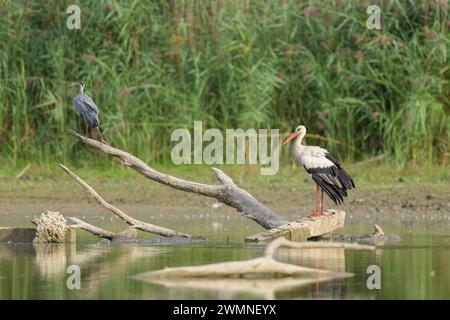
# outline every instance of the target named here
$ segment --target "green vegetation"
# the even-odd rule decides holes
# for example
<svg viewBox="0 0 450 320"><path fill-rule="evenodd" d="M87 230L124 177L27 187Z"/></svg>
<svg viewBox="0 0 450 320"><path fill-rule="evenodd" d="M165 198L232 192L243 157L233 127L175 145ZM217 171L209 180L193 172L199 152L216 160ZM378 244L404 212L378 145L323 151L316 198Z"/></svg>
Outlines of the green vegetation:
<svg viewBox="0 0 450 320"><path fill-rule="evenodd" d="M358 188L379 190L385 188L411 188L417 186L442 189L448 189L450 178L450 171L445 166L421 167L416 166L400 167L392 165L361 162L357 164L344 163L345 168L354 178ZM250 191L279 189L284 190L291 188L312 190L310 179L304 170L294 165L287 164L281 167L277 175L267 176L261 176L259 166L226 165L218 166L229 174L237 184ZM74 182L60 168L56 162L45 166L34 164L19 179L15 177L22 171L23 167L12 169L0 164L0 192L11 190L16 192L37 190L45 192L54 188L56 181L61 190L70 190L74 189ZM110 162L100 161L98 165L93 168L84 168L75 172L94 186L101 185L104 190L117 189L123 194L125 188L125 194L134 188L154 191L158 190L167 191L167 188L157 183L147 180L131 169L120 164L118 160ZM155 169L168 174L194 181L213 184L217 183L210 167L206 165L189 165L171 166L163 164L151 164ZM72 193L68 191L67 194L72 197ZM80 196L84 196L84 192L80 192ZM63 192L58 196L63 197Z"/></svg>
<svg viewBox="0 0 450 320"><path fill-rule="evenodd" d="M385 1L382 6L383 28L380 32L365 27L367 2L355 1L236 0L122 1L78 1L81 8L81 30L67 30L66 25L66 9L70 1L4 1L0 3L0 159L9 165L19 167L25 163L68 162L77 165L102 157L80 145L66 134L69 128L84 130L71 105L80 80L87 82L87 92L100 105L102 129L107 140L135 154L146 161L168 162L171 148L170 135L174 128L192 126L194 120L203 120L205 126L223 128L280 128L284 133L301 123L309 127L309 132L326 137L324 145L348 161L378 156L397 164L448 164L449 142L450 69L447 58L450 41L446 1Z"/></svg>

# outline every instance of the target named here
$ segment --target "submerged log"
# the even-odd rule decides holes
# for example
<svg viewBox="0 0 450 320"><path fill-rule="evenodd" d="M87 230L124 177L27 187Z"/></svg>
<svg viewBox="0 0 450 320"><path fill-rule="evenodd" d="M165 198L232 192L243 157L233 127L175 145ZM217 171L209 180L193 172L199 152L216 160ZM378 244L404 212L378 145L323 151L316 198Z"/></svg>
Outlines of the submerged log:
<svg viewBox="0 0 450 320"><path fill-rule="evenodd" d="M272 211L261 203L245 190L237 186L232 179L221 170L216 168L212 168L215 175L220 184L218 185L211 185L194 182L188 180L182 179L159 172L149 166L141 160L127 152L85 137L70 129L70 134L84 143L99 150L104 153L118 158L134 170L149 179L170 187L180 190L214 198L227 205L234 208L245 217L253 220L266 229L274 228L289 223L286 219Z"/></svg>
<svg viewBox="0 0 450 320"><path fill-rule="evenodd" d="M305 241L311 238L327 234L344 226L345 216L345 212L340 210L329 209L325 211L325 215L318 217L306 217L266 231L264 231L246 238L246 242L263 242L272 240L281 236L292 241Z"/></svg>
<svg viewBox="0 0 450 320"><path fill-rule="evenodd" d="M393 243L401 241L400 236L393 234L385 234L381 227L375 223L373 226L374 230L372 234L360 235L327 235L320 237L323 240L341 241L354 242L368 244L374 244L378 246L381 246L387 243Z"/></svg>

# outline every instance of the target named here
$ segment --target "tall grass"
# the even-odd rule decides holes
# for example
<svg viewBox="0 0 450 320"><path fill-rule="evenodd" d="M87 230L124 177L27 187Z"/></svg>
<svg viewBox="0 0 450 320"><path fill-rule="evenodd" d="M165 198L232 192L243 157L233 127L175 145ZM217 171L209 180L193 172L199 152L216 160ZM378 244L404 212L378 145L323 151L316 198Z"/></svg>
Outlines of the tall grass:
<svg viewBox="0 0 450 320"><path fill-rule="evenodd" d="M349 161L382 154L399 164L416 163L447 163L449 152L449 127L450 69L447 58L450 40L446 1L381 1L383 24L381 31L366 29L366 7L374 1L216 0L137 1L80 1L82 30L67 30L65 10L71 1L2 1L0 8L0 157L13 164L24 159L42 163L53 160L79 162L97 157L77 145L66 133L69 128L84 129L72 108L72 98L77 93L79 80L87 82L87 92L99 104L102 131L108 140L147 160L164 161L168 159L171 147L170 134L174 128L192 126L194 120L203 120L206 127L231 128L279 128L287 132L300 123L306 125L310 132L331 138L324 145Z"/></svg>

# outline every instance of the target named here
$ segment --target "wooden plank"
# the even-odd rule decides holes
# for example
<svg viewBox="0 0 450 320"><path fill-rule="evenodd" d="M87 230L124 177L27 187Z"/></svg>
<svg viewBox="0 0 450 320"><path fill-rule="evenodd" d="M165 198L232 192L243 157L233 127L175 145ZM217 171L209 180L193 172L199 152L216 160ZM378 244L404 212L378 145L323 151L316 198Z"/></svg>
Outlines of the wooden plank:
<svg viewBox="0 0 450 320"><path fill-rule="evenodd" d="M36 228L26 228L4 227L0 227L0 242L24 243L32 243L36 233ZM65 237L65 243L76 243L76 231L73 229L67 229Z"/></svg>
<svg viewBox="0 0 450 320"><path fill-rule="evenodd" d="M270 229L246 238L246 242L256 242L269 241L279 237L284 237L289 240L294 241L305 241L310 238L320 236L331 232L344 226L345 216L345 212L341 210L329 209L324 212L325 215L318 217L306 217L289 223L276 228Z"/></svg>
<svg viewBox="0 0 450 320"><path fill-rule="evenodd" d="M245 241L248 242L259 242L272 240L282 236L289 240L290 237L289 230L277 228L273 228L248 237L246 237Z"/></svg>
<svg viewBox="0 0 450 320"><path fill-rule="evenodd" d="M76 229L66 228L65 239L65 243L76 243Z"/></svg>

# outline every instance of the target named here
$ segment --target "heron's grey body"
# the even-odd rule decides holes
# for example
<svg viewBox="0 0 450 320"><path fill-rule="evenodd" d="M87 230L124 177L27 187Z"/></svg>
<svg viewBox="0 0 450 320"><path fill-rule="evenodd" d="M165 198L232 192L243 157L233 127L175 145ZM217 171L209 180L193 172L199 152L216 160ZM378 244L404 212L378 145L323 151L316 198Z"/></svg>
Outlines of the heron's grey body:
<svg viewBox="0 0 450 320"><path fill-rule="evenodd" d="M88 127L91 126L92 128L97 130L101 138L101 143L106 143L104 140L99 128L99 120L98 115L99 113L97 105L94 102L88 95L84 94L84 89L85 85L82 81L80 84L80 93L74 97L73 101L74 109L79 116L87 123L86 132L86 138L88 133Z"/></svg>
<svg viewBox="0 0 450 320"><path fill-rule="evenodd" d="M99 125L98 111L98 107L90 97L82 92L75 96L73 100L74 108L78 115L87 123L95 130Z"/></svg>

